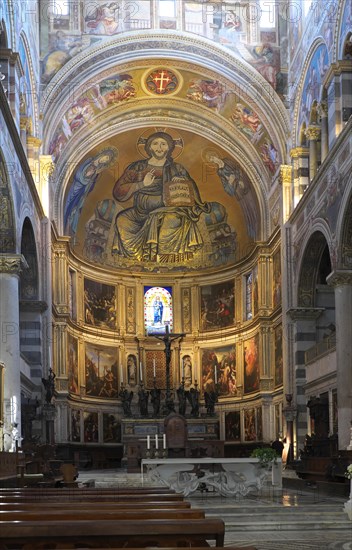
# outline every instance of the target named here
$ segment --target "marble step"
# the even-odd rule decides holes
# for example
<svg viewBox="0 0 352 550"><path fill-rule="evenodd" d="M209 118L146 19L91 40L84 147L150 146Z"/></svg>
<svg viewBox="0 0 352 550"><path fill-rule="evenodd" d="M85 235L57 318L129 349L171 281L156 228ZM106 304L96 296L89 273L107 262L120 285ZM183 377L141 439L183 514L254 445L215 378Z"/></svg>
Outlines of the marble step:
<svg viewBox="0 0 352 550"><path fill-rule="evenodd" d="M252 532L257 531L261 532L266 531L294 531L298 532L330 530L339 531L345 530L351 533L351 522L347 519L342 520L335 519L328 521L320 520L316 519L296 522L290 521L275 520L264 522L266 521L258 521L252 520L252 522L227 522L225 519L225 527L226 533L235 532L248 531Z"/></svg>

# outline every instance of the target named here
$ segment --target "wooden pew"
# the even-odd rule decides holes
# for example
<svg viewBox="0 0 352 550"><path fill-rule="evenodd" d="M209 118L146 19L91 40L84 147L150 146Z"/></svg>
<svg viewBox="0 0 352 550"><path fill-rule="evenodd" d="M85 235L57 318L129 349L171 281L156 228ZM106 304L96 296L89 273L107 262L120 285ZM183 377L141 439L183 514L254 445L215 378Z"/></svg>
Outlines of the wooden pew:
<svg viewBox="0 0 352 550"><path fill-rule="evenodd" d="M204 511L200 509L193 509L189 508L181 509L162 509L152 510L146 507L138 510L130 510L122 509L118 510L110 509L102 509L98 508L89 510L84 509L68 510L65 508L49 509L47 508L27 510L14 510L0 511L0 521L42 521L42 519L59 521L68 520L90 520L94 521L107 520L115 520L130 519L139 520L160 519L180 519L184 520L193 519L201 519L205 517Z"/></svg>
<svg viewBox="0 0 352 550"><path fill-rule="evenodd" d="M127 510L135 510L148 508L149 510L178 509L190 509L192 504L188 501L170 501L166 503L161 501L128 502L118 501L109 501L105 502L99 502L99 509ZM44 510L59 509L63 507L63 503L62 504L59 500L51 502L41 502L37 501L33 502L13 502L9 503L5 502L0 502L0 511L31 510ZM85 501L81 500L79 504L80 509L91 510L96 510L98 505L93 501ZM66 510L77 510L77 502L65 501L64 506Z"/></svg>
<svg viewBox="0 0 352 550"><path fill-rule="evenodd" d="M78 502L83 501L102 502L117 501L130 502L149 501L172 502L183 501L183 495L173 494L141 494L123 494L116 492L110 494L102 493L76 493L76 490L63 489L60 495L41 493L30 494L32 493L12 495L0 495L0 502L8 503L25 502L54 502L59 500L62 502L66 501Z"/></svg>
<svg viewBox="0 0 352 550"><path fill-rule="evenodd" d="M86 520L65 520L57 522L56 520L30 521L0 521L0 547L5 549L11 545L19 549L26 547L34 550L44 543L49 544L74 544L78 547L84 545L90 548L103 543L113 548L131 547L162 546L172 547L183 546L209 546L208 541L215 541L215 545L220 547L224 546L224 523L222 519L213 518L183 520L173 519L144 519L101 520L96 521Z"/></svg>

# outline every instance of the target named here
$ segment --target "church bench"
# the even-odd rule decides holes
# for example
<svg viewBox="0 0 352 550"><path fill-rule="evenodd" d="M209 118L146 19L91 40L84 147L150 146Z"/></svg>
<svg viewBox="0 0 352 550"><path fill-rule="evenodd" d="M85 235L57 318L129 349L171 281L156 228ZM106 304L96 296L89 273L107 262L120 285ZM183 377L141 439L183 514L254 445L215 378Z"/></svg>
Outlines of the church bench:
<svg viewBox="0 0 352 550"><path fill-rule="evenodd" d="M121 494L117 492L107 493L76 493L75 490L62 489L60 494L55 493L53 494L47 493L46 491L33 493L29 492L24 493L0 494L0 503L3 502L38 502L42 501L47 502L60 500L61 501L72 501L76 502L85 501L102 502L106 501L127 502L149 502L153 501L166 502L164 503L182 501L184 497L182 495L172 494L136 494Z"/></svg>
<svg viewBox="0 0 352 550"><path fill-rule="evenodd" d="M126 510L135 510L148 508L150 510L177 509L191 509L191 504L187 501L162 502L158 501L131 502L111 501L107 501L105 502L99 502L99 509ZM62 504L58 498L57 500L52 502L42 501L26 502L20 501L8 503L9 502L0 502L0 511L13 510L47 510L61 508L64 506L66 510L77 510L77 502L71 502L66 500ZM80 509L91 510L96 510L97 507L94 501L80 501L79 504Z"/></svg>
<svg viewBox="0 0 352 550"><path fill-rule="evenodd" d="M99 502L99 510L136 510L148 508L148 510L156 510L171 509L182 510L191 508L191 503L186 501L164 502L147 500L149 501L132 502L110 501ZM50 502L43 500L25 502L21 501L11 502L0 502L0 511L13 510L32 510L35 504L36 509L49 510L54 510L63 506L64 506L66 510L77 510L77 502L71 502L66 500L62 503L60 499ZM97 507L94 501L91 500L87 502L82 500L78 503L81 510L96 510Z"/></svg>
<svg viewBox="0 0 352 550"><path fill-rule="evenodd" d="M41 544L73 544L77 547L84 545L90 547L100 544L116 548L156 546L174 547L181 546L209 546L208 541L214 541L216 546L224 547L224 521L219 518L205 518L203 519L189 519L185 520L169 519L131 520L100 520L96 521L86 520L65 520L58 522L54 520L32 521L0 521L0 548L13 547L20 549L25 547L33 550Z"/></svg>
<svg viewBox="0 0 352 550"><path fill-rule="evenodd" d="M52 509L47 508L27 510L0 510L0 521L42 521L44 516L46 520L54 520L58 521L69 520L90 520L94 521L101 520L125 520L129 519L133 520L166 519L180 519L184 520L195 519L201 519L205 517L204 511L200 509L171 509L167 508L155 510L151 510L148 508L136 510L128 510L124 509L118 510L97 508L89 510L84 509L68 510L63 504L62 508Z"/></svg>

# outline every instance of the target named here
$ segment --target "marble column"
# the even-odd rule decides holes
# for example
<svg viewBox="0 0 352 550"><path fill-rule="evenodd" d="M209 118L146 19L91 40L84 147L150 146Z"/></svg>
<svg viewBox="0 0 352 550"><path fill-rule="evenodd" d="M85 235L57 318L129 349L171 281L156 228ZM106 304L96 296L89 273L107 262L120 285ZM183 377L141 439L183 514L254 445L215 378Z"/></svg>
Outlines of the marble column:
<svg viewBox="0 0 352 550"><path fill-rule="evenodd" d="M292 211L293 207L293 198L292 171L292 165L281 165L280 170L280 180L282 187L282 222L286 223Z"/></svg>
<svg viewBox="0 0 352 550"><path fill-rule="evenodd" d="M293 208L297 205L305 190L309 184L309 171L308 167L309 153L309 148L300 146L290 150L290 155L293 161Z"/></svg>
<svg viewBox="0 0 352 550"><path fill-rule="evenodd" d="M314 178L318 169L318 157L317 142L320 136L321 131L319 126L314 125L310 125L306 131L306 135L309 141L309 178L311 182Z"/></svg>
<svg viewBox="0 0 352 550"><path fill-rule="evenodd" d="M20 438L21 430L21 393L20 370L20 341L19 318L19 275L22 268L28 266L23 256L15 254L5 253L7 254L0 254L0 308L1 328L0 361L5 365L4 382L4 427L5 433L10 434L6 437L5 446L5 450L15 451L15 440Z"/></svg>
<svg viewBox="0 0 352 550"><path fill-rule="evenodd" d="M327 102L323 101L318 105L318 110L321 120L321 162L323 162L327 156L329 151L329 147L328 124L328 113Z"/></svg>
<svg viewBox="0 0 352 550"><path fill-rule="evenodd" d="M337 376L338 429L338 442L339 450L345 450L350 443L350 431L352 419L352 319L351 315L352 307L352 270L335 270L327 278L328 284L333 286L335 290L335 311L336 333L336 354Z"/></svg>

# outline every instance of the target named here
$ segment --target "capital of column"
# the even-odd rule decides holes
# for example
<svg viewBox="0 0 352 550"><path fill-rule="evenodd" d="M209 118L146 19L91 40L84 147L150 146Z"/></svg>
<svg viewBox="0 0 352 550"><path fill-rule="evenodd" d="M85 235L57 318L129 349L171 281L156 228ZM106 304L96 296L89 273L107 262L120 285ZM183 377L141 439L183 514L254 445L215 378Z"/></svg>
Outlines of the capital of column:
<svg viewBox="0 0 352 550"><path fill-rule="evenodd" d="M316 319L326 310L323 308L308 308L299 307L295 308L292 308L286 311L287 315L293 320L307 319Z"/></svg>
<svg viewBox="0 0 352 550"><path fill-rule="evenodd" d="M300 158L304 158L309 156L309 149L306 147L299 146L290 150L290 154L291 158L295 159Z"/></svg>
<svg viewBox="0 0 352 550"><path fill-rule="evenodd" d="M280 183L283 184L291 184L292 178L292 166L290 165L284 165L282 164L280 168Z"/></svg>
<svg viewBox="0 0 352 550"><path fill-rule="evenodd" d="M352 286L352 270L335 270L326 278L327 284L334 287L347 285L348 286Z"/></svg>
<svg viewBox="0 0 352 550"><path fill-rule="evenodd" d="M34 136L27 136L27 146L31 146L34 148L39 149L42 143L42 140Z"/></svg>
<svg viewBox="0 0 352 550"><path fill-rule="evenodd" d="M321 118L328 117L328 105L326 100L322 100L318 105L317 108L318 113Z"/></svg>
<svg viewBox="0 0 352 550"><path fill-rule="evenodd" d="M31 117L24 116L20 116L20 128L21 130L25 130L31 133L32 129L32 121Z"/></svg>
<svg viewBox="0 0 352 550"><path fill-rule="evenodd" d="M316 141L319 139L321 131L320 127L312 125L313 126L309 126L306 130L305 133L309 141Z"/></svg>
<svg viewBox="0 0 352 550"><path fill-rule="evenodd" d="M24 268L28 268L28 265L23 255L17 254L10 254L0 254L0 273L7 274L11 274L18 275Z"/></svg>

